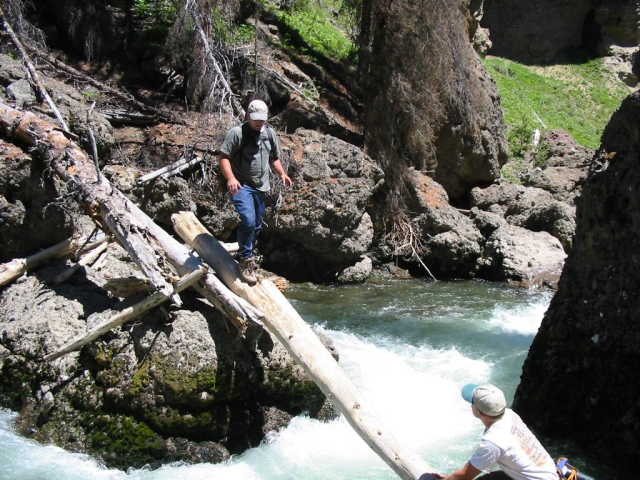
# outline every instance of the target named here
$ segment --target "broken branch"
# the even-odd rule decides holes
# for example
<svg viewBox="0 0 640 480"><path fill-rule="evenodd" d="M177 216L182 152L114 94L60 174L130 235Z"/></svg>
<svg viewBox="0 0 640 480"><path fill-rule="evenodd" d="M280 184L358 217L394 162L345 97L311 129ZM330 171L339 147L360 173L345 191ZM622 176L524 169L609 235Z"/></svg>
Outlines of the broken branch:
<svg viewBox="0 0 640 480"><path fill-rule="evenodd" d="M91 342L111 330L139 316L153 308L168 300L171 297L161 292L156 293L137 303L124 309L109 320L93 330L88 334L70 343L54 353L48 355L44 357L44 361L49 361L54 360L66 354L79 349L83 346ZM173 292L177 293L191 286L201 279L206 272L205 268L201 268L191 272L180 279L174 287Z"/></svg>

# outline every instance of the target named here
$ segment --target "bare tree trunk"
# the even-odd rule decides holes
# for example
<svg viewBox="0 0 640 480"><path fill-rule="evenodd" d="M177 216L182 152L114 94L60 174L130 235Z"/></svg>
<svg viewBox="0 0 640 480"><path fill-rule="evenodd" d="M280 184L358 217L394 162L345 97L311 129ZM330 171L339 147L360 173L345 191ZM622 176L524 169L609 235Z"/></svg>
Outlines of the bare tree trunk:
<svg viewBox="0 0 640 480"><path fill-rule="evenodd" d="M273 283L268 280L261 280L253 287L241 281L238 276L237 265L228 253L206 229L190 211L172 215L172 221L177 232L185 242L194 248L214 269L234 292L247 300L264 313L264 323L270 332L274 334L287 349L292 356L305 370L327 397L331 398L356 431L370 447L391 467L400 478L407 480L417 479L424 473L432 470L421 460L403 449L388 429L380 423L376 414L359 394L352 383L324 345L310 327L300 316Z"/></svg>
<svg viewBox="0 0 640 480"><path fill-rule="evenodd" d="M138 178L137 183L142 184L150 181L158 177L165 178L165 179L177 174L194 165L203 161L205 157L196 155L193 156L187 155L182 157L177 161L159 169L144 175Z"/></svg>
<svg viewBox="0 0 640 480"><path fill-rule="evenodd" d="M164 278L176 275L157 254L157 250L150 243L146 229L137 212L132 212L133 204L104 178L100 183L95 183L95 167L83 151L52 124L42 120L33 114L20 112L0 103L0 124L5 132L41 153L48 162L51 169L63 180L76 190L87 212L99 225L113 233L118 241L128 252L149 279L156 290L168 295L173 294L173 286ZM173 299L175 303L180 304L179 296L174 295Z"/></svg>
<svg viewBox="0 0 640 480"><path fill-rule="evenodd" d="M50 259L54 258L67 256L79 248L83 251L91 250L106 242L107 238L103 237L89 244L86 244L86 237L79 238L70 238L26 258L18 258L4 264L0 265L0 286L7 284L19 277L29 270Z"/></svg>
<svg viewBox="0 0 640 480"><path fill-rule="evenodd" d="M90 251L85 255L74 265L66 269L55 277L52 283L57 284L61 283L67 280L83 267L93 264L101 255L101 254L107 250L108 245L109 244L105 242L94 249Z"/></svg>

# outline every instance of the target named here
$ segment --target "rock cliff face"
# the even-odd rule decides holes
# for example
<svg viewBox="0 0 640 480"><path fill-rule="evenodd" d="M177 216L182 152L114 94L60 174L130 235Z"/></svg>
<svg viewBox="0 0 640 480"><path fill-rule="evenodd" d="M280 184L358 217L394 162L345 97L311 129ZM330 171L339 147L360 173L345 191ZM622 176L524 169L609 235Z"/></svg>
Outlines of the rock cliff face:
<svg viewBox="0 0 640 480"><path fill-rule="evenodd" d="M579 442L591 451L598 462L609 463L619 470L621 479L626 474L634 475L640 443L640 384L636 380L640 362L640 325L638 321L640 278L640 195L640 92L627 98L612 118L603 135L603 144L595 156L591 172L578 203L576 236L560 280L559 288L546 314L524 366L522 380L515 397L515 407L531 424L545 433Z"/></svg>
<svg viewBox="0 0 640 480"><path fill-rule="evenodd" d="M298 129L294 135L282 136L282 150L295 187L283 193L281 206L270 209L271 214L265 232L265 242L259 249L264 253L266 267L295 279L311 278L317 281L332 281L340 271L358 262L371 246L374 234L373 223L369 212L374 194L383 182L382 172L375 162L358 148L339 139L310 130Z"/></svg>
<svg viewBox="0 0 640 480"><path fill-rule="evenodd" d="M445 188L452 202L460 202L473 186L490 184L498 175L500 167L506 160L506 147L503 134L503 124L496 87L484 69L469 39L472 13L468 1L418 3L405 0L390 2L367 0L364 7L363 40L364 46L363 77L367 79L365 106L365 144L369 154L382 164L391 190L400 191L408 166L426 172Z"/></svg>
<svg viewBox="0 0 640 480"><path fill-rule="evenodd" d="M533 0L526 2L515 0L493 0L485 2L482 26L489 29L493 46L489 53L525 62L548 62L568 48L585 47L595 53L608 54L604 50L610 45L632 46L637 45L636 20L634 0Z"/></svg>

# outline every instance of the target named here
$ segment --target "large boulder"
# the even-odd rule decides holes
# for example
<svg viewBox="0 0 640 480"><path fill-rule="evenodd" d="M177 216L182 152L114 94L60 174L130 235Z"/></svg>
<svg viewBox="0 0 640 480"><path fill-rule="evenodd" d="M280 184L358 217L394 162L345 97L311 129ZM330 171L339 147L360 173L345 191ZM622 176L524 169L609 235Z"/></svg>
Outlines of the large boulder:
<svg viewBox="0 0 640 480"><path fill-rule="evenodd" d="M319 415L325 401L323 394L293 361L283 346L258 326L250 326L241 337L207 301L187 292L181 293L185 305L179 309L153 310L136 321L108 333L82 349L52 362L42 362L42 356L53 352L114 314L121 304L104 290L117 279L139 275L121 248L111 247L103 266L86 270L61 286L51 286L51 280L60 270L62 262L39 270L4 289L0 302L0 406L21 412L18 424L22 433L44 442L52 442L73 451L88 452L100 457L108 465L120 468L150 466L176 461L197 462L218 462L259 443L268 430L280 428L294 415L306 412L313 416ZM136 296L124 301L131 304Z"/></svg>
<svg viewBox="0 0 640 480"><path fill-rule="evenodd" d="M571 204L556 200L550 192L536 187L530 187L509 183L499 183L486 188L474 188L471 193L471 203L472 207L502 216L509 224L525 228L537 232L547 232L556 237L567 251L571 246L575 228L575 209Z"/></svg>
<svg viewBox="0 0 640 480"><path fill-rule="evenodd" d="M403 191L407 168L413 167L430 175L445 188L453 203L462 201L472 187L491 183L499 176L500 168L508 159L499 97L495 84L485 70L469 39L470 1L457 0L443 4L428 2L366 0L363 8L362 41L362 77L367 79L365 90L365 145L369 154L383 166L391 195Z"/></svg>
<svg viewBox="0 0 640 480"><path fill-rule="evenodd" d="M608 124L578 205L575 241L563 271L558 290L552 301L524 364L522 379L515 396L514 406L532 426L549 436L568 439L581 445L593 458L594 462L611 465L617 478L633 477L637 468L637 454L640 448L640 384L635 380L640 363L640 325L638 321L640 278L640 197L638 193L640 178L640 93L636 92L625 100Z"/></svg>
<svg viewBox="0 0 640 480"><path fill-rule="evenodd" d="M282 138L283 154L288 160L289 173L294 183L293 189L282 192L282 204L268 217L264 237L264 244L260 247L264 254L267 268L286 273L294 278L325 280L334 278L337 272L357 262L369 249L373 240L373 223L367 210L377 189L382 183L382 172L370 158L358 148L336 138L313 131L300 129L292 136Z"/></svg>
<svg viewBox="0 0 640 480"><path fill-rule="evenodd" d="M553 59L563 49L582 46L585 20L592 9L593 0L532 0L524 3L516 0L493 0L485 3L485 13L482 20L482 26L490 29L492 42L491 54L526 62L530 62Z"/></svg>
<svg viewBox="0 0 640 480"><path fill-rule="evenodd" d="M402 257L417 274L426 274L425 267L438 278L465 278L474 277L477 271L477 262L482 252L483 236L470 218L450 205L447 193L442 186L426 175L410 167L406 195L408 208L412 216L405 214L396 216L389 221L383 223L379 249L382 257Z"/></svg>
<svg viewBox="0 0 640 480"><path fill-rule="evenodd" d="M528 287L544 285L552 287L556 285L566 257L564 250L559 241L547 232L535 232L519 227L511 225L503 225L496 229L489 237L484 246L483 257L479 262L481 266L481 275L485 278Z"/></svg>

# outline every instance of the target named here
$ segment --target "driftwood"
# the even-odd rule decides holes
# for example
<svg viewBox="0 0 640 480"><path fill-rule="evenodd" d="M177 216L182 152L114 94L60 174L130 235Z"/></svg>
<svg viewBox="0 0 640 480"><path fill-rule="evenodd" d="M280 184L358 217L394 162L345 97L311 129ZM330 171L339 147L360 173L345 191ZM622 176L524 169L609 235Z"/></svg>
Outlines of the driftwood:
<svg viewBox="0 0 640 480"><path fill-rule="evenodd" d="M237 264L227 252L190 211L172 215L172 222L176 231L184 241L197 251L235 293L246 299L264 313L263 321L268 330L280 340L295 360L300 364L319 387L332 401L362 438L402 479L410 480L418 479L424 472L433 471L422 460L409 454L403 450L390 432L378 422L375 415L358 393L352 383L314 332L304 321L273 283L268 280L260 280L253 288L239 279Z"/></svg>
<svg viewBox="0 0 640 480"><path fill-rule="evenodd" d="M13 139L40 154L50 166L51 171L77 192L77 199L96 223L113 233L116 240L131 256L148 278L154 289L166 296L171 295L175 303L177 295L171 283L165 277L173 280L177 279L176 273L183 276L202 267L203 261L192 255L190 250L157 225L143 212L103 177L99 184L94 181L94 168L87 156L76 144L65 136L55 125L32 114L18 111L0 102L0 135ZM244 331L248 322L261 323L261 314L245 300L232 293L215 275L208 272L196 286L197 290L229 319L239 331Z"/></svg>
<svg viewBox="0 0 640 480"><path fill-rule="evenodd" d="M9 23L1 7L0 8L0 14L3 18L3 23L5 28L9 33L14 43L22 55L25 66L32 82L41 98L46 100L60 124L67 133L71 133L61 114L45 88L40 81L38 74L30 59L28 54Z"/></svg>
<svg viewBox="0 0 640 480"><path fill-rule="evenodd" d="M204 160L204 157L196 155L193 159L186 155L175 162L159 169L144 175L138 178L137 183L142 184L150 181L158 177L164 178L168 178L181 172L193 165L197 164Z"/></svg>
<svg viewBox="0 0 640 480"><path fill-rule="evenodd" d="M159 305L170 298L162 293L158 292L135 304L124 309L107 321L84 336L69 343L59 350L44 357L44 361L52 361L70 352L78 350L83 346L93 341L109 331L125 323ZM205 273L205 269L201 268L193 271L178 281L173 289L177 293L191 286L202 278Z"/></svg>
<svg viewBox="0 0 640 480"><path fill-rule="evenodd" d="M105 236L88 244L86 237L74 238L73 237L66 240L26 258L15 259L0 266L0 286L6 285L33 268L50 259L64 257L78 250L85 251L95 248L107 241Z"/></svg>

